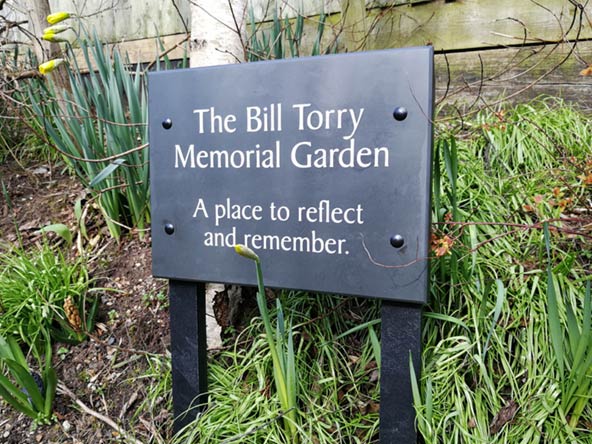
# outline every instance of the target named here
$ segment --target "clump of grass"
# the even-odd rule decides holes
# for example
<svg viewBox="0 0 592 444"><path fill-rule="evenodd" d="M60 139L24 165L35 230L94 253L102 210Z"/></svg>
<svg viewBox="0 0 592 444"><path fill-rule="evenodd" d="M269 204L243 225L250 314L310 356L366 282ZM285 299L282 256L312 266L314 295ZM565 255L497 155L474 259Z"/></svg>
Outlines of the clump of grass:
<svg viewBox="0 0 592 444"><path fill-rule="evenodd" d="M551 258L550 237L548 224L545 224L545 241L548 259L547 272L547 294L548 320L551 342L555 354L558 379L561 389L561 402L562 414L569 419L570 428L576 428L583 412L592 399L590 392L592 380L592 300L590 288L591 279L588 279L585 292L583 298L576 297L582 292L574 288L570 282L564 279L561 287L553 270ZM561 291L562 286L568 291L571 297L565 298ZM583 299L582 308L579 303L578 299Z"/></svg>
<svg viewBox="0 0 592 444"><path fill-rule="evenodd" d="M80 260L72 262L66 259L62 253L45 244L41 248L28 251L17 249L2 255L0 262L2 269L0 273L0 334L16 336L21 341L36 349L43 350L43 344L50 337L55 340L73 342L78 342L85 338L87 331L91 331L98 304L98 297L89 295L92 291L87 268ZM64 305L71 307L71 313L77 310L81 325L73 325L73 318L66 313Z"/></svg>
<svg viewBox="0 0 592 444"><path fill-rule="evenodd" d="M587 390L585 383L576 382L569 373L558 371L557 349L551 343L560 341L565 350L574 349L576 330L583 334L587 315L585 285L579 284L588 273L585 256L590 250L584 227L586 222L576 212L591 205L585 201L590 191L580 178L579 167L591 156L588 118L558 100L546 99L481 116L476 122L468 122L474 129L473 133L443 135L435 145L437 162L434 166L435 235L439 238L448 237L452 248L432 263L432 298L425 316L423 370L415 394L419 430L427 443L473 443L590 442L589 424L592 413L580 393L568 401L564 400L574 390ZM560 322L574 333L551 341L558 335L550 330L548 291L552 289L548 281L543 223L548 221L553 252L553 278L569 289L568 303L574 316L561 309ZM576 411L574 402L581 402L581 415ZM557 295L559 308L564 306Z"/></svg>
<svg viewBox="0 0 592 444"><path fill-rule="evenodd" d="M67 89L60 87L50 76L42 81L32 79L23 90L23 100L31 105L30 120L59 152L64 161L85 187L91 191L101 210L110 233L114 238L119 239L123 227L136 228L141 237L150 221L149 200L149 188L147 108L147 94L145 80L139 64L131 68L123 55L116 50L111 53L94 34L87 32L81 26L80 39L76 42L85 62L79 66L72 45L66 44L64 57L69 63L66 68L68 80Z"/></svg>
<svg viewBox="0 0 592 444"><path fill-rule="evenodd" d="M336 443L367 443L378 442L378 414L379 398L377 356L368 328L353 329L376 319L379 315L379 304L375 301L324 295L314 295L303 292L281 292L279 296L285 315L285 322L298 332L294 337L294 352L298 389L297 432L303 442ZM272 354L266 338L261 334L265 331L263 318L256 318L237 338L234 345L213 357L209 364L209 408L177 437L174 443L289 443L282 423L284 416L277 392L270 387L273 364ZM270 309L269 317L277 317L277 309Z"/></svg>
<svg viewBox="0 0 592 444"><path fill-rule="evenodd" d="M323 41L323 36L327 22L327 16L322 12L315 24L306 25L308 19L299 13L294 19L283 18L276 4L273 8L273 21L268 24L257 24L252 6L249 10L249 35L245 45L246 57L249 62L264 60L279 59L298 57L307 55L314 56L325 53L332 53L336 51L335 41L327 43Z"/></svg>

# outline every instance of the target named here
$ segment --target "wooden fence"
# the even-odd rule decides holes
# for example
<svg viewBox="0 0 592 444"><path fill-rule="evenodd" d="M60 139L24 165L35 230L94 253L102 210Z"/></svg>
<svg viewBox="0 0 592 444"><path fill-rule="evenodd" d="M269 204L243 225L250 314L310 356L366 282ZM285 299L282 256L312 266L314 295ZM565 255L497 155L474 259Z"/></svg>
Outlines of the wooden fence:
<svg viewBox="0 0 592 444"><path fill-rule="evenodd" d="M260 28L270 27L275 13L292 23L299 14L305 17L304 44L312 45L319 19L324 15L326 22L323 45L335 44L340 51L368 50L431 44L436 52L436 82L438 99L446 97L448 101L470 104L477 96L490 102L501 95L525 98L545 93L580 102L586 108L591 107L591 77L580 76L580 72L592 62L592 5L580 0L309 0L250 0L248 8ZM173 58L183 57L184 47L178 43L187 39L190 32L192 8L207 8L209 3L226 0L208 0L197 2L189 0L50 0L52 10L71 10L84 17L88 27L95 27L104 41L118 44L135 61L150 61L156 54L155 38L159 37L166 48L177 48L169 54Z"/></svg>
<svg viewBox="0 0 592 444"><path fill-rule="evenodd" d="M581 76L579 72L592 63L592 4L574 0L366 0L363 8L355 7L363 1L353 0L312 0L295 7L295 0L279 1L281 17L295 17L299 12L307 16L308 28L305 32L310 40L314 38L316 27L323 11L329 26L323 37L324 42L336 41L339 50L368 50L432 44L436 52L436 98L469 105L478 98L492 104L501 96L524 99L542 94L556 95L580 103L584 108L591 109L592 77ZM267 0L253 0L256 21L270 26L274 12Z"/></svg>
<svg viewBox="0 0 592 444"><path fill-rule="evenodd" d="M51 12L64 11L73 12L82 18L85 26L88 30L96 31L101 40L110 44L117 44L120 49L128 54L132 61L148 62L154 60L157 51L156 38L166 48L171 48L186 38L190 32L190 0L50 0ZM30 13L25 2L21 0L7 0L2 10L2 15L8 20L17 22L28 21L24 26L28 32L37 36L41 35L43 29L32 29ZM18 32L18 28L14 28L8 37L8 41L28 43L30 39L26 32ZM184 48L180 46L169 55L173 58L183 57Z"/></svg>

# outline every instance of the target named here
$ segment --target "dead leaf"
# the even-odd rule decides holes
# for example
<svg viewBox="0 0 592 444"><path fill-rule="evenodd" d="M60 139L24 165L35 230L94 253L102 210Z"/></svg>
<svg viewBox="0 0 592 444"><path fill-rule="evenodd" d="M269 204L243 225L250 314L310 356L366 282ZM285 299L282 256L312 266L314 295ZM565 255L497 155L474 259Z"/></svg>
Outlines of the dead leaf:
<svg viewBox="0 0 592 444"><path fill-rule="evenodd" d="M513 420L516 414L519 407L517 403L513 400L510 400L498 413L493 419L490 425L490 437L500 432L504 425Z"/></svg>
<svg viewBox="0 0 592 444"><path fill-rule="evenodd" d="M373 370L370 376L370 383L374 383L378 381L379 379L379 371L377 370Z"/></svg>
<svg viewBox="0 0 592 444"><path fill-rule="evenodd" d="M39 228L40 226L40 220L32 220L34 221L27 222L19 226L19 231L24 231L35 230Z"/></svg>
<svg viewBox="0 0 592 444"><path fill-rule="evenodd" d="M380 409L380 403L370 401L368 405L368 412L371 413L375 413L373 414L379 413Z"/></svg>
<svg viewBox="0 0 592 444"><path fill-rule="evenodd" d="M592 65L588 65L585 69L581 70L579 74L582 76L588 76L592 75Z"/></svg>
<svg viewBox="0 0 592 444"><path fill-rule="evenodd" d="M442 236L444 237L439 238L432 234L431 246L432 250L437 257L441 257L450 253L451 252L451 248L455 242L447 235Z"/></svg>

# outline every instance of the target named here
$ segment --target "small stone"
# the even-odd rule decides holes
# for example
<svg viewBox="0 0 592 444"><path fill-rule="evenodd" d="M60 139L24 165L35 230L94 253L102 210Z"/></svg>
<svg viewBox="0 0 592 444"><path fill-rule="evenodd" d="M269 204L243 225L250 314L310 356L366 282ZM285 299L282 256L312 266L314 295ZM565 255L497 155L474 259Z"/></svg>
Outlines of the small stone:
<svg viewBox="0 0 592 444"><path fill-rule="evenodd" d="M67 420L63 422L62 425L64 432L67 433L71 430L72 426Z"/></svg>
<svg viewBox="0 0 592 444"><path fill-rule="evenodd" d="M49 173L49 169L45 167L41 166L43 167L39 167L33 170L33 174L38 175L45 175Z"/></svg>

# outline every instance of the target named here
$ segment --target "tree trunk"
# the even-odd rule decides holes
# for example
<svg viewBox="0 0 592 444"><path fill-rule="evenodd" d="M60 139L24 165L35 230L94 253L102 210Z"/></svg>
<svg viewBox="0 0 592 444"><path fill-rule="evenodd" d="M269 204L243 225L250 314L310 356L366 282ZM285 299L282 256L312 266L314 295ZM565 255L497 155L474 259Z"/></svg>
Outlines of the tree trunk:
<svg viewBox="0 0 592 444"><path fill-rule="evenodd" d="M218 65L245 61L245 51L243 45L243 34L247 0L198 0L192 2L192 30L191 67Z"/></svg>
<svg viewBox="0 0 592 444"><path fill-rule="evenodd" d="M192 2L191 16L192 20L191 54L190 63L192 67L198 67L220 65L241 62L245 61L245 52L243 42L243 26L246 10L246 0L197 0ZM214 312L214 295L225 288L209 284L207 288L206 310L207 314L207 331L208 347L213 348L222 346L221 333L221 328L218 324ZM227 290L229 297L230 313L236 312L236 304L240 304L243 298L243 292L241 288L230 291L227 285Z"/></svg>
<svg viewBox="0 0 592 444"><path fill-rule="evenodd" d="M31 33L31 38L35 55L39 64L60 56L62 52L59 44L46 41L41 38L44 29L50 26L45 18L51 13L49 0L26 0L25 2L29 23L29 30ZM56 85L63 89L69 90L70 87L67 72L63 66L55 70L51 75Z"/></svg>
<svg viewBox="0 0 592 444"><path fill-rule="evenodd" d="M50 25L46 22L46 18L51 12L49 0L26 0L27 14L29 18L29 30L32 34L33 48L39 63L42 63L56 57L60 52L60 48L58 44L45 41L41 39L42 31Z"/></svg>

